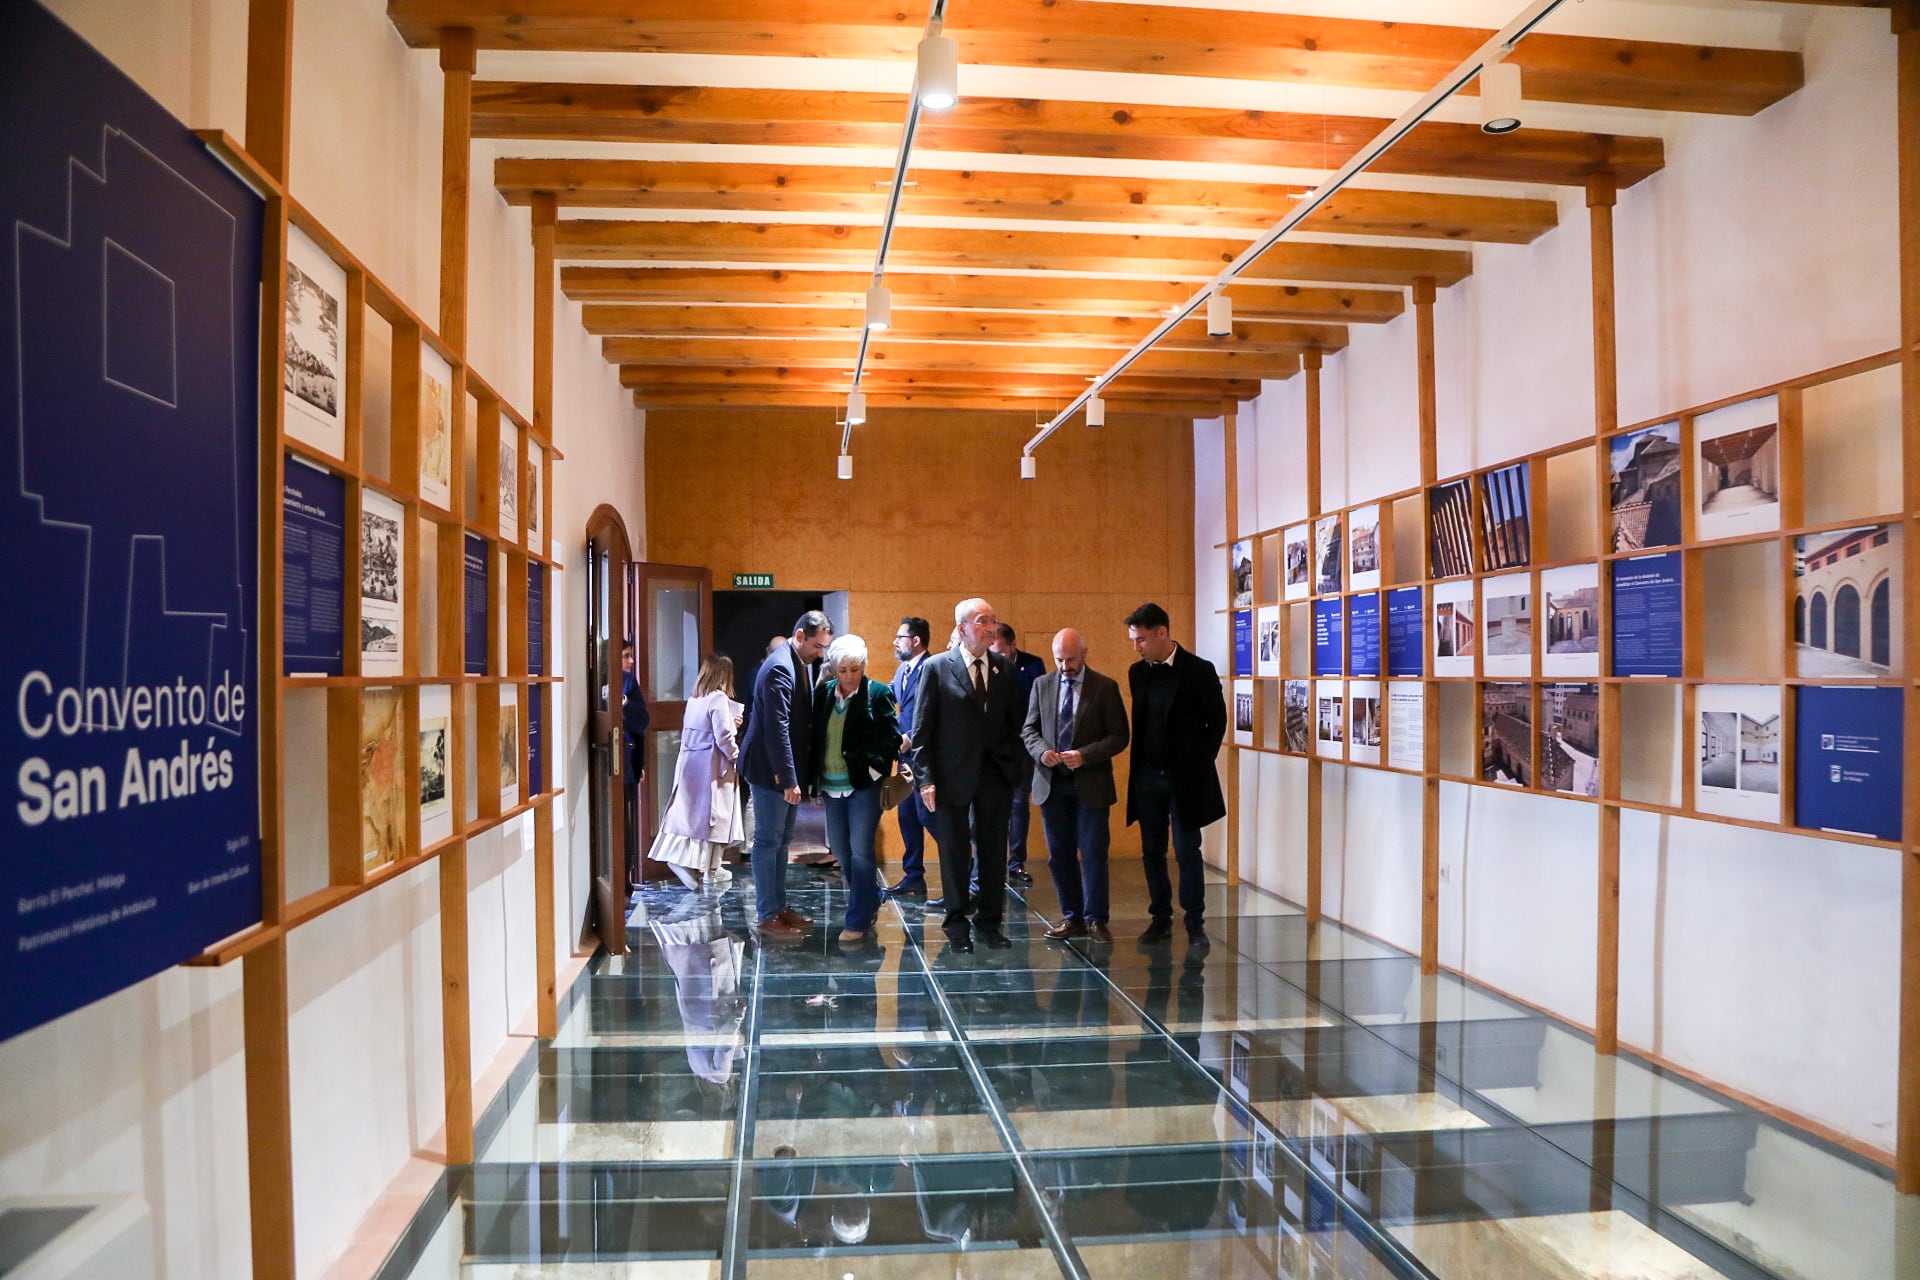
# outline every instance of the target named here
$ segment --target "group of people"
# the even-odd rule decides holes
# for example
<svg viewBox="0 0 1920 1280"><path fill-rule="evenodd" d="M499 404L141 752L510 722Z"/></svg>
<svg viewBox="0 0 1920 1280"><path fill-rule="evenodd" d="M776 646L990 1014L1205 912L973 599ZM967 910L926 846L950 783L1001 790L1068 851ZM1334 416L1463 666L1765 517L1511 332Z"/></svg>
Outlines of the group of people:
<svg viewBox="0 0 1920 1280"><path fill-rule="evenodd" d="M1069 628L1052 637L1053 670L1016 646L1014 632L983 598L959 603L949 649L932 655L926 619L906 616L895 635L896 672L891 685L869 678L867 644L854 634L836 637L825 613L809 610L768 654L754 676L745 739L737 736L746 709L732 699L732 663L720 654L707 658L687 708L673 796L652 853L692 884L720 883L722 850L742 837L738 780L745 779L751 822L750 860L762 941L798 940L815 922L786 904L787 853L799 804L824 804L829 848L843 868L848 900L840 941L858 943L872 927L883 897L874 848L888 779L901 776L909 786L896 808L903 840L902 876L883 892L902 897L926 895L924 838L933 836L944 893L926 908L942 914L949 947L959 952L1011 946L1004 932L1006 885L1024 884L1029 804L1038 802L1061 916L1045 936L1110 943L1108 876L1111 808L1119 801L1112 761L1132 747L1124 821L1139 825L1151 920L1140 941L1151 946L1172 937L1175 893L1168 848L1176 865L1178 902L1192 945L1206 945L1201 829L1226 815L1215 762L1226 728L1225 704L1215 667L1171 638L1169 616L1158 604L1143 604L1124 619L1137 659L1128 672L1133 714L1128 716L1116 681L1088 666L1085 637Z"/></svg>

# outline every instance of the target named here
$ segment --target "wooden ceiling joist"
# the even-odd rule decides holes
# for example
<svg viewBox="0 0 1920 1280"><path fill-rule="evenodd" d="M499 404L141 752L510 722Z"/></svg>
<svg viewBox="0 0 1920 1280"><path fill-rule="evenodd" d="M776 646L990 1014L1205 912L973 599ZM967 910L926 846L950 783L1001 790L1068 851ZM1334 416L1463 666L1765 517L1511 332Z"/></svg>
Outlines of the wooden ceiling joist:
<svg viewBox="0 0 1920 1280"><path fill-rule="evenodd" d="M967 270L1046 270L1172 278L1213 276L1247 247L1246 240L1067 232L998 231L907 227L896 230L888 256L891 265ZM654 261L858 267L873 263L880 228L797 224L607 220L562 220L555 230L555 253L562 260L626 259ZM1247 278L1409 286L1415 278L1430 277L1444 288L1470 274L1471 254L1458 250L1288 241L1275 246L1244 273Z"/></svg>
<svg viewBox="0 0 1920 1280"><path fill-rule="evenodd" d="M1424 93L1493 34L1478 28L1075 0L993 0L955 10L945 31L957 41L962 63L1307 83ZM924 22L924 8L869 0L732 0L720 11L675 0L390 0L388 11L405 40L418 47L436 47L445 27L471 28L478 48L911 60ZM1753 114L1794 92L1803 82L1802 60L1792 52L1541 34L1525 40L1512 56L1525 73L1527 94L1538 100L1648 109Z"/></svg>
<svg viewBox="0 0 1920 1280"><path fill-rule="evenodd" d="M689 312L709 306L762 306L770 304L806 308L859 306L872 277L867 271L787 270L774 268L566 266L561 269L561 287L569 298L586 303L683 305ZM912 307L1098 317L1156 317L1190 298L1194 286L1148 280L969 275L890 271L886 279L897 312ZM1236 283L1232 289L1236 321L1304 323L1381 323L1400 315L1405 299L1400 290Z"/></svg>
<svg viewBox="0 0 1920 1280"><path fill-rule="evenodd" d="M765 410L771 408L817 408L844 413L845 393L721 388L631 392L633 403L642 410L711 409ZM911 410L915 415L944 411L985 410L1042 413L1067 402L1065 397L1051 400L1041 397L948 390L935 393L878 391L867 393L868 424L883 427L892 425L885 416L896 410ZM1107 399L1107 415L1109 422L1128 417L1168 418L1183 425L1197 418L1218 416L1223 397L1156 400ZM913 421L903 415L893 420L904 425ZM1228 395L1227 399L1250 399Z"/></svg>
<svg viewBox="0 0 1920 1280"><path fill-rule="evenodd" d="M899 94L582 83L476 81L473 86L473 129L475 137L615 142L891 148L897 144L907 99ZM922 122L915 147L935 151L1258 164L1320 170L1336 169L1390 123L1378 118L1162 105L968 97L950 111ZM1583 186L1598 169L1612 170L1619 188L1631 187L1663 164L1661 139L1532 128L1492 137L1470 123L1432 122L1419 125L1372 166L1371 172Z"/></svg>
<svg viewBox="0 0 1920 1280"><path fill-rule="evenodd" d="M891 183L892 171L865 167L502 157L495 163L495 185L511 204L530 204L536 193L553 193L563 208L826 214L882 217ZM917 168L911 173L901 211L918 216L983 217L1045 221L1107 221L1131 224L1267 228L1285 215L1305 188L1291 185L1028 174ZM1339 192L1301 226L1303 231L1527 244L1557 224L1557 206L1549 200L1351 188Z"/></svg>
<svg viewBox="0 0 1920 1280"><path fill-rule="evenodd" d="M850 370L853 353L852 346L825 342L672 337L668 338L603 338L602 351L607 361L628 365ZM868 349L867 366L871 371L902 367L918 370L946 370L1012 377L1027 373L1091 376L1103 372L1119 353L1111 348L1075 346L1024 347L989 343L970 344L892 343L880 338ZM1136 376L1285 378L1298 366L1297 354L1226 350L1196 351L1154 346L1129 367Z"/></svg>
<svg viewBox="0 0 1920 1280"><path fill-rule="evenodd" d="M602 337L746 339L856 343L865 321L863 310L784 307L690 307L590 304L583 308L586 331ZM891 345L923 343L1010 343L1039 346L1074 345L1128 347L1145 337L1158 321L1150 317L1039 316L1002 313L971 313L942 309L912 310L894 307L891 327L875 340ZM1345 326L1321 324L1266 324L1237 319L1231 337L1215 338L1206 333L1204 316L1184 322L1157 345L1170 349L1198 350L1219 348L1266 353L1296 353L1307 350L1334 351L1347 345Z"/></svg>
<svg viewBox="0 0 1920 1280"><path fill-rule="evenodd" d="M927 393L945 391L1050 399L1057 407L1087 388L1088 378L1081 374L1038 371L997 371L991 377L960 369L877 368L861 378L863 391ZM836 393L844 399L850 384L850 369L741 367L621 365L621 386L631 389L745 388L764 393L792 390ZM1200 375L1160 377L1127 372L1108 386L1114 397L1138 399L1192 399L1251 398L1259 394L1262 379ZM1300 366L1296 357L1274 362L1282 371L1267 380L1289 378Z"/></svg>

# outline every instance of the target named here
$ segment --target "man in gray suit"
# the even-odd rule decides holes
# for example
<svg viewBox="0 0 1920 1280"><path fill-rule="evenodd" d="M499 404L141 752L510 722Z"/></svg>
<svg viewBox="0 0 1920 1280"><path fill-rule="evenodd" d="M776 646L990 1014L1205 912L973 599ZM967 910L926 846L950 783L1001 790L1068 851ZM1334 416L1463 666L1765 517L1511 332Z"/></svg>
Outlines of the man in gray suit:
<svg viewBox="0 0 1920 1280"><path fill-rule="evenodd" d="M1108 925L1108 888L1109 814L1117 798L1111 760L1128 746L1130 732L1117 682L1086 666L1086 644L1079 632L1066 628L1053 637L1052 648L1057 670L1040 677L1034 686L1023 732L1024 747L1036 763L1032 796L1040 804L1051 873L1063 916L1044 935L1057 941L1086 936L1096 943L1112 943Z"/></svg>
<svg viewBox="0 0 1920 1280"><path fill-rule="evenodd" d="M919 682L910 756L922 799L934 818L946 907L944 927L954 951L972 952L974 925L983 943L996 950L1010 947L1003 928L1008 827L1014 781L1023 764L1018 679L1011 662L988 649L997 632L998 619L990 603L975 597L955 607L959 645L925 662ZM968 886L976 857L980 866L977 899Z"/></svg>

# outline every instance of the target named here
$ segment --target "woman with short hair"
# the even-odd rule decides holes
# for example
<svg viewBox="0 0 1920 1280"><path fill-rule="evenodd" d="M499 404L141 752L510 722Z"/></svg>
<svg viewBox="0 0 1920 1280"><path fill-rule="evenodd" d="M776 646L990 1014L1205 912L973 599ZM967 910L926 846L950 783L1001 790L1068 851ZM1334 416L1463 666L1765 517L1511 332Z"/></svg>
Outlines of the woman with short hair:
<svg viewBox="0 0 1920 1280"><path fill-rule="evenodd" d="M839 940L844 943L859 942L872 926L882 898L875 856L875 839L881 811L881 781L894 769L901 738L891 688L866 676L868 649L862 638L850 634L835 638L826 651L822 678L815 690L813 773L806 790L824 799L829 849L841 864L848 891L847 915Z"/></svg>
<svg viewBox="0 0 1920 1280"><path fill-rule="evenodd" d="M673 795L648 857L665 864L688 887L724 887L733 877L720 863L723 850L743 837L739 788L737 731L745 709L732 699L733 667L730 658L714 652L702 662L693 697L687 702L675 772Z"/></svg>

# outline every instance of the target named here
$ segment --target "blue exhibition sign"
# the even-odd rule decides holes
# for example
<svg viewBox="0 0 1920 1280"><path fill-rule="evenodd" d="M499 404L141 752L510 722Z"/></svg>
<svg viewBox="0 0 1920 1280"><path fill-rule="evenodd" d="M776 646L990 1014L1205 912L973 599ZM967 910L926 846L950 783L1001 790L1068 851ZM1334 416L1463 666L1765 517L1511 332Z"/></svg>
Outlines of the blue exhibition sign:
<svg viewBox="0 0 1920 1280"><path fill-rule="evenodd" d="M1423 606L1423 590L1419 585L1392 589L1386 593L1387 674L1393 677L1424 676L1425 646L1425 628Z"/></svg>
<svg viewBox="0 0 1920 1280"><path fill-rule="evenodd" d="M139 981L262 919L258 767L259 307L264 201L163 108L37 4L0 4L0 67L7 146L0 149L0 218L10 231L0 262L0 504L0 594L10 614L0 673L9 715L0 742L0 772L14 784L0 855L0 1040Z"/></svg>
<svg viewBox="0 0 1920 1280"><path fill-rule="evenodd" d="M527 633L528 673L537 677L546 675L544 624L545 618L545 565L533 560L527 567Z"/></svg>
<svg viewBox="0 0 1920 1280"><path fill-rule="evenodd" d="M1347 625L1349 650L1348 675L1356 677L1378 677L1381 673L1381 602L1379 593L1370 592L1349 597Z"/></svg>
<svg viewBox="0 0 1920 1280"><path fill-rule="evenodd" d="M1794 741L1796 826L1898 840L1902 838L1904 692L1900 688L1888 686L1802 686L1797 689Z"/></svg>
<svg viewBox="0 0 1920 1280"><path fill-rule="evenodd" d="M1684 629L1681 552L1667 552L1616 560L1611 567L1611 612L1613 636L1613 676L1680 677L1683 669Z"/></svg>
<svg viewBox="0 0 1920 1280"><path fill-rule="evenodd" d="M1343 601L1338 598L1317 600L1313 602L1313 668L1315 677L1337 677L1343 674Z"/></svg>
<svg viewBox="0 0 1920 1280"><path fill-rule="evenodd" d="M466 533L463 547L464 605L463 631L465 675L488 675L490 614L488 586L488 572L492 549L484 536Z"/></svg>
<svg viewBox="0 0 1920 1280"><path fill-rule="evenodd" d="M1232 614L1233 637L1234 675L1241 678L1252 677L1255 673L1254 640L1254 614L1250 611L1237 611Z"/></svg>
<svg viewBox="0 0 1920 1280"><path fill-rule="evenodd" d="M285 456L283 487L282 661L285 675L338 676L344 673L345 636L344 589L345 564L346 490L345 479L289 451Z"/></svg>

